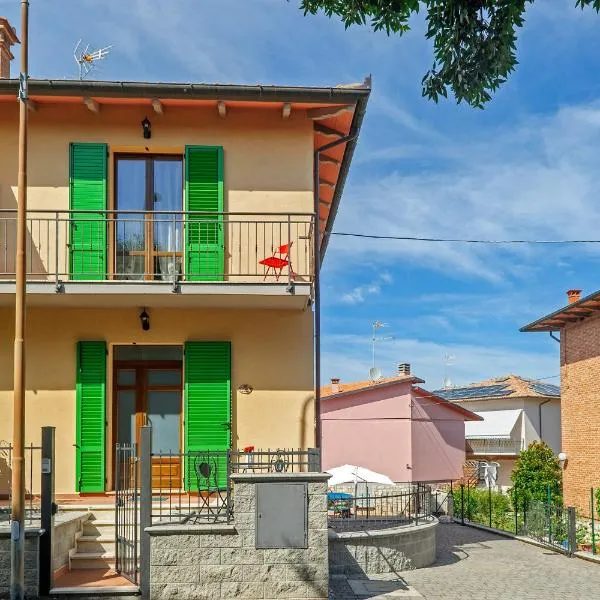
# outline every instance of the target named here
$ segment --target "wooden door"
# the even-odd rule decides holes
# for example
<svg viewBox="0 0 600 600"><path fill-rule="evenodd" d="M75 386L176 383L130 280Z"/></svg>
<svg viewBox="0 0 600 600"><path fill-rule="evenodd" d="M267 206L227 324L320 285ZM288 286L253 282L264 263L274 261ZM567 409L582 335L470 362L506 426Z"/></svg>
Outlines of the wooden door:
<svg viewBox="0 0 600 600"><path fill-rule="evenodd" d="M139 444L141 427L148 424L152 426L153 463L152 468L152 487L162 493L180 489L182 485L181 452L182 428L182 366L180 361L168 361L126 362L115 362L115 432L116 442Z"/></svg>

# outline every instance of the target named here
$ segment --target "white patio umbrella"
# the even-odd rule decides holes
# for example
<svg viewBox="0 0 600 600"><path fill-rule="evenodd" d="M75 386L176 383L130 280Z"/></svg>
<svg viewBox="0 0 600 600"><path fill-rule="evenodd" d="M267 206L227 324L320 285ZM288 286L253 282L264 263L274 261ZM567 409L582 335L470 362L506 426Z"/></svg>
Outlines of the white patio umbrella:
<svg viewBox="0 0 600 600"><path fill-rule="evenodd" d="M354 465L346 465L329 469L326 471L333 476L329 480L328 485L332 486L347 483L354 483L355 485L359 483L374 483L384 485L394 485L394 483L389 477L366 468Z"/></svg>

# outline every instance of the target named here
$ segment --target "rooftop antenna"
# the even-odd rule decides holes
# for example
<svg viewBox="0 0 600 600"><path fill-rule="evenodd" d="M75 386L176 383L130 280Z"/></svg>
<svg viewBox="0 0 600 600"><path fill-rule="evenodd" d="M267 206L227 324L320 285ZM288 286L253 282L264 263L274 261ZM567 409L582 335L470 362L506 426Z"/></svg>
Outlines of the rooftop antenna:
<svg viewBox="0 0 600 600"><path fill-rule="evenodd" d="M113 46L109 46L95 50L91 49L89 43L83 48L81 38L77 43L74 50L74 59L78 65L79 75L79 80L83 80L95 68L96 62L105 59L110 52Z"/></svg>
<svg viewBox="0 0 600 600"><path fill-rule="evenodd" d="M445 354L443 358L444 362L444 376L442 385L443 389L449 389L451 386L451 381L449 375L449 367L454 364L455 356L449 354Z"/></svg>
<svg viewBox="0 0 600 600"><path fill-rule="evenodd" d="M371 340L372 346L372 367L370 373L373 379L372 374L376 372L380 373L378 378L381 378L381 370L376 368L376 345L378 342L392 340L395 338L393 336L377 337L377 331L382 328L389 327L389 324L377 320L372 323L372 336Z"/></svg>

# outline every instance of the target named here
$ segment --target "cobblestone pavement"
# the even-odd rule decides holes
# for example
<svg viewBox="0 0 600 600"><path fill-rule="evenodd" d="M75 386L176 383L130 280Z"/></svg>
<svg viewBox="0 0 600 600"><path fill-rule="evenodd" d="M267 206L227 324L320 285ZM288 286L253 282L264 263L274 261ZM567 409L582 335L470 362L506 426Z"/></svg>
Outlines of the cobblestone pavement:
<svg viewBox="0 0 600 600"><path fill-rule="evenodd" d="M569 558L561 554L518 541L505 538L469 527L451 524L446 524L438 526L438 555L436 563L429 567L402 573L404 579L396 579L396 584L389 583L389 593L383 593L374 591L369 595L355 595L345 579L332 579L330 598L337 600L357 600L411 597L419 597L432 600L600 600L600 565L577 558Z"/></svg>

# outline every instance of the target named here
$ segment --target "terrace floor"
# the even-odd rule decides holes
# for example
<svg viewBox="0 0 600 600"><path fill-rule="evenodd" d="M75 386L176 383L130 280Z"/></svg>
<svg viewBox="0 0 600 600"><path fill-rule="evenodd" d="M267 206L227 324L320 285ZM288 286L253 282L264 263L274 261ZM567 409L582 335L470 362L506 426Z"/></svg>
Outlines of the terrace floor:
<svg viewBox="0 0 600 600"><path fill-rule="evenodd" d="M569 558L553 551L457 524L441 524L438 528L438 560L429 567L402 573L402 578L382 580L349 581L345 578L332 578L330 588L330 600L352 600L408 598L421 598L429 600L594 600L600 597L600 565L575 558Z"/></svg>

